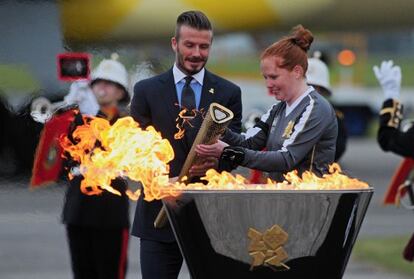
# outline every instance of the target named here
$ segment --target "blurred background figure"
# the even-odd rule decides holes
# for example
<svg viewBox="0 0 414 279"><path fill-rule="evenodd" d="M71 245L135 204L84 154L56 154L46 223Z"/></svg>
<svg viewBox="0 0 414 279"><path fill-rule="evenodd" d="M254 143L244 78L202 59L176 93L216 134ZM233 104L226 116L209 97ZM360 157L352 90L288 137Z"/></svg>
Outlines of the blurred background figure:
<svg viewBox="0 0 414 279"><path fill-rule="evenodd" d="M75 279L87 278L102 279L121 279L125 278L127 266L127 251L129 235L129 201L125 192L127 188L127 182L120 177L113 180L111 186L121 193L121 197L105 191L98 195L87 195L81 191L80 186L83 177L79 171L79 163L71 159L69 155L65 154L67 158L64 169L74 177L70 179L63 209L63 222L66 226L71 258L73 274ZM89 114L107 119L110 123L114 123L122 114L121 108L129 102L128 83L128 76L124 66L113 58L102 61L93 72L90 85L78 82L74 88L78 91L72 91L72 101L80 102L78 106L85 108L76 114L68 136L74 145L78 142L72 137L73 131L85 122L82 115ZM80 98L79 94L93 94L87 97Z"/></svg>
<svg viewBox="0 0 414 279"><path fill-rule="evenodd" d="M46 97L38 97L33 100L31 106L31 116L38 122L43 123L49 120L55 111L67 106L76 105L79 109L81 113L94 116L98 113L100 106L96 100L101 98L103 103L106 103L105 99L108 93L107 91L117 90L127 92L124 96L117 106L120 113L124 116L128 114L126 108L130 101L130 97L128 92L129 86L129 82L128 73L124 65L117 61L119 56L114 52L109 59L103 59L93 72L91 80L86 76L79 75L73 79L78 79L71 84L69 94L65 95L62 101L51 103ZM60 68L64 67L64 64L59 66ZM58 71L64 71L60 69Z"/></svg>
<svg viewBox="0 0 414 279"><path fill-rule="evenodd" d="M407 191L411 204L408 208L414 209L414 203L413 180L412 173L414 170L413 158L414 160L414 127L412 119L406 126L402 125L403 115L403 106L400 100L401 80L402 78L400 66L394 64L392 60L387 61L382 61L380 67L376 66L373 67L374 73L382 89L384 96L384 101L379 116L380 125L377 136L378 143L384 151L390 151L407 158L397 170L394 175L394 179L401 179L404 183L391 184L387 196L396 190L399 192L403 189ZM414 261L414 233L404 250L403 256L407 261ZM397 187L399 189L391 189ZM405 176L400 178L398 176Z"/></svg>
<svg viewBox="0 0 414 279"><path fill-rule="evenodd" d="M32 173L31 186L37 186L59 180L62 164L62 149L59 143L60 134L67 133L73 119L73 114L71 110L76 107L82 115L97 116L103 116L109 120L115 119L121 116L127 115L127 105L130 99L128 91L128 74L125 68L121 63L117 61L118 56L114 53L111 59L103 59L92 73L92 77L90 81L84 76L80 75L73 79L77 80L71 84L69 94L64 97L63 101L52 103L47 99L43 97L36 98L32 103L30 115L39 123L45 123L42 131L34 160Z"/></svg>
<svg viewBox="0 0 414 279"><path fill-rule="evenodd" d="M330 83L330 77L329 70L326 64L320 59L322 54L318 51L315 51L312 57L308 59L308 70L306 75L307 79L307 83L312 86L323 96L329 100L332 95L332 89ZM336 143L335 162L339 161L346 149L347 141L348 137L345 124L344 115L342 111L341 111L333 105L334 107L338 124L338 135Z"/></svg>
<svg viewBox="0 0 414 279"><path fill-rule="evenodd" d="M100 110L108 116L115 112L120 117L128 115L128 113L126 109L130 101L130 95L128 91L129 83L128 73L124 65L117 61L118 57L118 54L113 54L111 59L104 59L92 73L92 78L90 85L99 105ZM116 112L112 111L108 111L108 109L112 110L116 108ZM87 102L89 99L85 99ZM116 98L113 97L115 94Z"/></svg>

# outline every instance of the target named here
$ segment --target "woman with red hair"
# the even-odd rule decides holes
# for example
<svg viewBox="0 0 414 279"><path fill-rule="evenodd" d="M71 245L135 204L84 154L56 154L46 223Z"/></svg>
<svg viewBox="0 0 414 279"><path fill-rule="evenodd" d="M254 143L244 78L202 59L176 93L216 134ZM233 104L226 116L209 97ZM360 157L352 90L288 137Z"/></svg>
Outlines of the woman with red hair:
<svg viewBox="0 0 414 279"><path fill-rule="evenodd" d="M312 87L307 85L306 74L308 63L307 53L313 40L313 36L311 32L300 25L294 28L291 35L283 38L271 45L262 52L260 65L268 93L274 96L278 102L273 105L254 127L248 130L243 136L227 130L223 136L222 140L212 145L197 145L196 152L201 156L213 156L220 157L219 166L220 170L231 170L240 165L246 167L268 172L270 178L278 181L283 180L283 174L297 168L300 174L308 169L320 175L327 172L329 165L334 162L335 150L337 135L337 123L334 108Z"/></svg>

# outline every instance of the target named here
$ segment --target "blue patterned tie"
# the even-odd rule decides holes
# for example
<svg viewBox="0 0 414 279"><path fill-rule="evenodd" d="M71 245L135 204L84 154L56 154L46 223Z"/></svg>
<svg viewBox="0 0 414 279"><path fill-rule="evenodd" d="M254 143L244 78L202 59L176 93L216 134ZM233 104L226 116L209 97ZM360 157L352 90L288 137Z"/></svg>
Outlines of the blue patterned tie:
<svg viewBox="0 0 414 279"><path fill-rule="evenodd" d="M191 82L193 78L192 76L189 76L185 77L185 84L183 87L181 97L181 107L184 108L185 108L190 112L194 109L196 108L195 95L194 91L193 90L190 85Z"/></svg>

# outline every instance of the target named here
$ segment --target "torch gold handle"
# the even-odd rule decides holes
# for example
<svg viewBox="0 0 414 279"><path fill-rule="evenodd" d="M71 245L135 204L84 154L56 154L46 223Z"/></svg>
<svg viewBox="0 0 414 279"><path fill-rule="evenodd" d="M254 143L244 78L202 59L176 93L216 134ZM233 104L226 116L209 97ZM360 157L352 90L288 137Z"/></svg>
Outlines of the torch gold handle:
<svg viewBox="0 0 414 279"><path fill-rule="evenodd" d="M233 112L227 108L217 103L211 103L208 112L205 117L190 150L190 151L182 168L179 176L178 181L180 181L184 176L188 176L188 172L192 165L196 164L200 160L197 156L195 151L195 147L199 144L213 144L217 139L224 131L234 116ZM167 222L167 218L166 209L164 205L156 217L154 224L154 228L160 228L164 227ZM187 182L191 179L188 177Z"/></svg>
<svg viewBox="0 0 414 279"><path fill-rule="evenodd" d="M233 112L227 108L217 103L211 103L209 110L205 117L188 154L185 162L182 168L178 178L179 182L184 176L187 176L187 181L191 181L188 173L191 166L198 164L202 160L196 155L195 149L198 144L211 144L215 143L218 138L222 135L227 127L234 116Z"/></svg>
<svg viewBox="0 0 414 279"><path fill-rule="evenodd" d="M162 228L166 225L167 221L167 215L165 206L163 205L156 218L154 222L154 228L158 229Z"/></svg>

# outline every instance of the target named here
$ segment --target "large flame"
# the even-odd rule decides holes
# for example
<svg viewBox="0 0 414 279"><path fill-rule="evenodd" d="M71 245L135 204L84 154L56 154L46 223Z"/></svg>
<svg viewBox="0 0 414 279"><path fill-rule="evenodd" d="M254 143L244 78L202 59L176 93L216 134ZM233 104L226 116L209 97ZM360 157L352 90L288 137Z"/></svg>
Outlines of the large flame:
<svg viewBox="0 0 414 279"><path fill-rule="evenodd" d="M104 190L121 196L120 192L110 186L111 181L117 177L122 177L141 182L144 190L145 200L150 201L170 196L176 196L186 190L320 190L358 189L368 188L368 184L349 177L341 173L341 169L338 164L330 165L329 173L319 177L311 172L305 172L300 177L296 171L286 173L284 182L276 182L269 179L266 184L250 184L242 175L233 175L227 172L219 173L212 169L206 172L206 176L202 178L206 183L193 183L187 185L181 181L173 182L169 179L169 169L168 164L174 157L174 152L169 142L165 139L151 126L143 131L131 117L120 118L112 127L106 119L84 117L85 124L78 127L73 133L74 143L66 136L61 139L61 146L68 152L72 158L80 163L80 172L84 177L81 183L82 192L89 195L100 194ZM128 189L126 194L136 201L141 193L139 189L134 192Z"/></svg>
<svg viewBox="0 0 414 279"><path fill-rule="evenodd" d="M167 190L169 169L168 164L174 157L174 152L169 142L165 139L151 126L144 130L138 127L137 123L130 116L118 120L112 127L107 120L100 118L84 118L85 125L79 126L73 133L74 143L66 136L61 139L61 146L69 153L72 158L80 163L80 172L84 177L81 183L82 192L89 195L99 194L104 190L120 195L119 191L111 187L111 180L119 176L142 182L146 200L160 199L170 195L176 195L170 186ZM134 191L128 190L127 195L134 200L138 198L141 190Z"/></svg>

